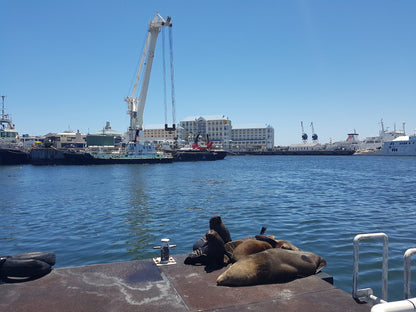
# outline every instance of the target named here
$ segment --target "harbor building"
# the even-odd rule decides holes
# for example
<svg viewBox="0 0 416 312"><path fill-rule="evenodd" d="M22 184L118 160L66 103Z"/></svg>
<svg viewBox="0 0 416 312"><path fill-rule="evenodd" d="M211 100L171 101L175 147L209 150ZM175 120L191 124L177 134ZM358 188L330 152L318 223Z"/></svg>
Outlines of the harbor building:
<svg viewBox="0 0 416 312"><path fill-rule="evenodd" d="M106 126L101 130L91 134L88 134L86 138L87 146L119 146L123 140L123 134L111 128L110 121L106 121Z"/></svg>
<svg viewBox="0 0 416 312"><path fill-rule="evenodd" d="M161 125L151 125L147 126L144 130L144 137L149 140L155 141L155 143L159 143L165 141L172 141L178 138L178 129L173 130L169 131L166 131L164 125L160 124Z"/></svg>
<svg viewBox="0 0 416 312"><path fill-rule="evenodd" d="M65 131L61 133L49 133L44 137L43 141L57 148L84 148L86 144L86 134L81 133L78 129L76 133L70 130L69 131Z"/></svg>
<svg viewBox="0 0 416 312"><path fill-rule="evenodd" d="M183 120L179 123L181 129L180 138L191 143L199 133L201 139L205 140L208 134L210 140L214 143L215 146L220 147L228 150L231 138L231 131L232 127L231 122L226 116L222 115L207 115L205 116L194 116L188 117Z"/></svg>
<svg viewBox="0 0 416 312"><path fill-rule="evenodd" d="M205 142L208 136L209 140L213 142L215 147L231 150L241 151L266 150L270 150L274 148L274 128L268 124L240 125L233 127L230 119L224 115L206 115L202 116L192 116L180 121L175 131L165 131L164 125L147 126L144 131L144 135L148 141L153 141L156 145L168 141L172 142L178 139L192 144L199 133L199 141Z"/></svg>
<svg viewBox="0 0 416 312"><path fill-rule="evenodd" d="M243 150L269 150L273 149L274 145L274 128L269 125L237 125L232 128L231 135L231 140L230 149L242 151Z"/></svg>

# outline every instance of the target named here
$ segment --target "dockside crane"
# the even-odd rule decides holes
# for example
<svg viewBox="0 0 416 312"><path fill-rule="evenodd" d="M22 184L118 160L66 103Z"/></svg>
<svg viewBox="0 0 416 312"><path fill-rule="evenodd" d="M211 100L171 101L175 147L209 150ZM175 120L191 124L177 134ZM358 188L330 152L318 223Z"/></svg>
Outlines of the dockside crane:
<svg viewBox="0 0 416 312"><path fill-rule="evenodd" d="M303 121L301 121L302 137L301 135L303 143L306 144L307 142L308 136L305 132L304 130Z"/></svg>
<svg viewBox="0 0 416 312"><path fill-rule="evenodd" d="M318 136L315 132L314 129L313 122L311 122L312 136L312 141L316 143L318 140Z"/></svg>
<svg viewBox="0 0 416 312"><path fill-rule="evenodd" d="M172 27L171 17L167 17L166 21L158 12L152 21L150 21L149 25L147 38L140 62L131 96L126 97L125 100L128 105L128 113L130 116L130 124L128 130L128 138L129 142L144 141L143 128L143 115L149 84L150 77L154 56L157 39L158 35L163 27ZM143 63L144 67L142 82L139 97L135 97L137 87L142 71ZM172 81L172 87L173 85L173 79ZM174 96L172 92L172 97Z"/></svg>

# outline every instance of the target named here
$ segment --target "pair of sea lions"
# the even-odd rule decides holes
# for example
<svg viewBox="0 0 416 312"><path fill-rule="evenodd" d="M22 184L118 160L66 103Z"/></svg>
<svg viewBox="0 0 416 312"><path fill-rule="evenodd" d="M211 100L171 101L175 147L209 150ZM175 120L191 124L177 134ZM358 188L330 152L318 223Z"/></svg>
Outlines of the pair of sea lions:
<svg viewBox="0 0 416 312"><path fill-rule="evenodd" d="M202 265L206 265L208 269L219 268L223 267L227 262L225 256L226 250L225 252L224 242L221 236L214 230L209 230L204 237L205 244L193 250L184 261L185 264Z"/></svg>
<svg viewBox="0 0 416 312"><path fill-rule="evenodd" d="M225 248L225 243L231 242L231 237L229 231L225 225L224 225L220 216L214 216L210 219L209 224L210 230L194 244L192 253L188 255L184 262L185 264L206 265L208 269L217 268L221 268L229 262Z"/></svg>

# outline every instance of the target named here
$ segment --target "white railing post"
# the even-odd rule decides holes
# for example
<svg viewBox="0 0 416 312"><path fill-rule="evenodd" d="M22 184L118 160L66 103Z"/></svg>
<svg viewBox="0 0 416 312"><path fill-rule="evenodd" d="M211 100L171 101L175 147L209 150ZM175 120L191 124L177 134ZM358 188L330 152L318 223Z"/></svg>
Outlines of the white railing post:
<svg viewBox="0 0 416 312"><path fill-rule="evenodd" d="M412 254L416 254L416 248L407 249L404 255L404 299L409 299L411 295L411 256Z"/></svg>
<svg viewBox="0 0 416 312"><path fill-rule="evenodd" d="M354 247L354 251L353 258L354 256L353 271L353 289L352 294L354 299L361 300L378 300L378 297L373 296L373 292L371 288L362 289L358 289L359 258L359 241L366 239L383 239L383 249L382 272L382 297L383 301L387 301L387 291L388 269L388 236L384 233L373 233L371 234L359 234L355 236L353 241Z"/></svg>

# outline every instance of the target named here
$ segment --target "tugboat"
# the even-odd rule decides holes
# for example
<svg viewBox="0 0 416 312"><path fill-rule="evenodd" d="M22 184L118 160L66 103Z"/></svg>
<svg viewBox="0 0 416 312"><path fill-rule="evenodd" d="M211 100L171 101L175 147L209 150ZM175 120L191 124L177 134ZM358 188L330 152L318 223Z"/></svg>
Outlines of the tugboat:
<svg viewBox="0 0 416 312"><path fill-rule="evenodd" d="M5 109L4 102L5 97L3 94L2 99L2 113L0 117L0 165L8 165L29 164L29 159L28 154L19 148L18 132L16 131L15 126L12 122L10 115L5 113Z"/></svg>
<svg viewBox="0 0 416 312"><path fill-rule="evenodd" d="M191 148L182 148L174 151L173 154L175 161L208 161L221 160L225 158L227 154L227 152L223 150L216 149L212 141L209 140L209 136L207 134L207 142L206 146L200 146L198 142L200 135L199 133L195 139L193 144Z"/></svg>

